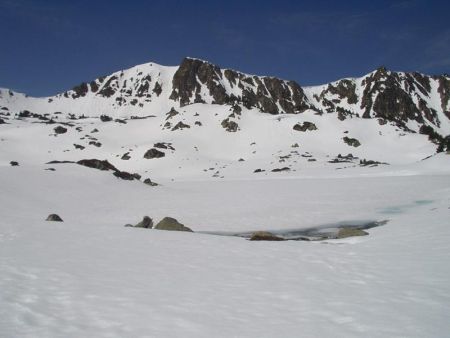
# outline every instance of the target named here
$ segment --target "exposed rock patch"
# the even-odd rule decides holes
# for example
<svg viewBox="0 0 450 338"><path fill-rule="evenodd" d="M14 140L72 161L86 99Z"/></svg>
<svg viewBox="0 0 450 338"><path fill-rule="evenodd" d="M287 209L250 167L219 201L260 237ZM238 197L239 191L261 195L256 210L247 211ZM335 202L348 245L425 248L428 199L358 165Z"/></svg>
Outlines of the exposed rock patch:
<svg viewBox="0 0 450 338"><path fill-rule="evenodd" d="M186 124L181 121L179 121L171 130L173 131L187 129L185 128L190 128L190 125Z"/></svg>
<svg viewBox="0 0 450 338"><path fill-rule="evenodd" d="M277 236L270 232L264 231L257 231L252 234L249 240L252 241L283 241L286 239Z"/></svg>
<svg viewBox="0 0 450 338"><path fill-rule="evenodd" d="M193 232L192 230L181 223L179 223L176 219L169 217L164 217L159 223L155 224L157 225L153 228L159 230L178 231Z"/></svg>
<svg viewBox="0 0 450 338"><path fill-rule="evenodd" d="M63 134L67 132L67 128L66 128L62 126L58 126L54 128L54 132L57 134Z"/></svg>
<svg viewBox="0 0 450 338"><path fill-rule="evenodd" d="M206 87L210 95L213 99L213 104L240 104L248 108L259 108L263 113L278 114L283 112L288 113L301 113L310 107L309 102L300 86L295 81L286 81L270 77L249 76L229 69L223 70L216 66L204 61L196 59L185 58L180 65L173 78L172 84L173 90L169 99L179 101L181 106L183 106L194 103L202 103L205 101L201 94L202 87ZM224 85L225 80L231 88L238 87L241 94L237 96L227 91ZM279 110L278 105L283 109Z"/></svg>
<svg viewBox="0 0 450 338"><path fill-rule="evenodd" d="M231 120L228 117L221 122L221 126L227 131L230 132L234 132L238 131L239 127L239 126L236 122Z"/></svg>
<svg viewBox="0 0 450 338"><path fill-rule="evenodd" d="M50 214L46 219L46 221L61 222L63 222L63 220L59 215L55 214Z"/></svg>
<svg viewBox="0 0 450 338"><path fill-rule="evenodd" d="M358 147L362 144L358 140L354 138L350 138L346 136L344 138L343 136L343 141L350 146L357 147Z"/></svg>
<svg viewBox="0 0 450 338"><path fill-rule="evenodd" d="M145 184L151 186L157 186L158 184L152 181L151 180L150 178L146 178L143 182Z"/></svg>
<svg viewBox="0 0 450 338"><path fill-rule="evenodd" d="M104 171L112 170L113 171L119 171L118 169L106 160L90 159L84 159L77 162L76 163L80 165Z"/></svg>
<svg viewBox="0 0 450 338"><path fill-rule="evenodd" d="M351 237L360 236L364 236L369 234L365 231L360 229L352 228L340 228L336 236L336 239L341 239Z"/></svg>
<svg viewBox="0 0 450 338"><path fill-rule="evenodd" d="M161 158L165 156L165 153L154 148L150 148L144 155L145 160L146 159Z"/></svg>
<svg viewBox="0 0 450 338"><path fill-rule="evenodd" d="M156 143L154 145L155 148L166 149L175 150L175 149L172 145L172 143L160 142Z"/></svg>
<svg viewBox="0 0 450 338"><path fill-rule="evenodd" d="M317 130L317 126L314 123L306 121L303 124L299 123L295 124L293 127L294 130L304 132L308 131L312 131Z"/></svg>
<svg viewBox="0 0 450 338"><path fill-rule="evenodd" d="M100 120L103 122L109 122L113 120L112 117L111 117L107 115L104 114L100 116Z"/></svg>
<svg viewBox="0 0 450 338"><path fill-rule="evenodd" d="M150 230L153 226L153 220L148 216L144 216L142 221L135 225L135 227L148 228L150 228Z"/></svg>
<svg viewBox="0 0 450 338"><path fill-rule="evenodd" d="M290 168L288 167L285 167L281 168L277 168L270 170L273 172L283 172L290 171Z"/></svg>

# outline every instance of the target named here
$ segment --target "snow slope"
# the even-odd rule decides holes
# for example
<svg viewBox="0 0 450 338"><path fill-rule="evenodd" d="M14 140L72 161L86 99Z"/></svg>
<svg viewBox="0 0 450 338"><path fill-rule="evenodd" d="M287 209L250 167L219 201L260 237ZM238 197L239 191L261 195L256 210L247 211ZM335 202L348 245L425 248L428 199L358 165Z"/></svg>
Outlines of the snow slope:
<svg viewBox="0 0 450 338"><path fill-rule="evenodd" d="M446 337L450 331L450 271L449 267L450 157L447 152L436 153L437 145L419 130L425 125L442 137L449 133L446 77L424 79L421 74L395 73L380 69L360 79L346 79L324 86L303 89L294 82L224 70L199 60L187 59L178 67L165 67L150 63L102 77L50 98L32 98L1 88L0 94L0 337L417 337ZM242 238L213 235L207 233L299 229L318 226L388 220L386 225L369 230L369 236L323 241L250 242ZM137 224L145 214L157 221L167 216L175 217L197 233L182 233L124 227L127 223ZM73 164L47 164L51 161L78 161L84 159L107 160L121 171L142 175L142 180L120 180L111 173ZM150 148L164 153L164 157L147 159L143 157ZM50 213L58 213L65 221L61 223L43 221ZM391 98L395 114L386 109L384 97ZM142 184L145 177L157 182L158 186Z"/></svg>
<svg viewBox="0 0 450 338"><path fill-rule="evenodd" d="M147 337L152 336L183 337L299 337L446 337L449 331L450 291L449 249L450 175L428 175L429 169L441 166L443 158L435 158L431 164L418 166L406 175L400 167L396 177L384 169L369 178L363 171L349 178L337 171L334 177L310 179L299 178L262 180L174 182L153 188L134 182L121 181L106 173L72 165L62 165L54 172L44 171L44 166L2 167L0 177L2 192L0 196L0 326L3 337ZM139 221L143 215L150 215L157 220L170 214L195 230L242 230L295 228L346 220L389 219L388 225L370 230L370 236L327 242L250 242L239 238L127 228L122 224ZM45 216L54 211L63 217L64 223L44 222Z"/></svg>

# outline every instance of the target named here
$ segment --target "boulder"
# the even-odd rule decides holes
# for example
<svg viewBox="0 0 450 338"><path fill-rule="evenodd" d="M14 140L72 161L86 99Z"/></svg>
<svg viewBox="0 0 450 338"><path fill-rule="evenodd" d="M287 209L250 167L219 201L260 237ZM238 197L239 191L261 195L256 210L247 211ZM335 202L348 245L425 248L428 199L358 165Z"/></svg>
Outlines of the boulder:
<svg viewBox="0 0 450 338"><path fill-rule="evenodd" d="M121 158L121 160L128 160L132 157L129 156L130 152L127 152L123 154Z"/></svg>
<svg viewBox="0 0 450 338"><path fill-rule="evenodd" d="M350 146L357 147L358 147L362 144L358 141L360 140L354 139L356 138L343 137L343 141Z"/></svg>
<svg viewBox="0 0 450 338"><path fill-rule="evenodd" d="M77 144L73 144L76 149L84 150L86 148L84 146Z"/></svg>
<svg viewBox="0 0 450 338"><path fill-rule="evenodd" d="M91 141L90 140L89 145L93 145L97 147L101 147L103 145L99 142L93 141Z"/></svg>
<svg viewBox="0 0 450 338"><path fill-rule="evenodd" d="M179 114L179 112L172 107L170 111L167 113L166 114L167 118L166 116L166 120L171 118Z"/></svg>
<svg viewBox="0 0 450 338"><path fill-rule="evenodd" d="M104 114L105 115L101 115L100 118L100 120L103 122L108 122L112 121L112 117L109 116Z"/></svg>
<svg viewBox="0 0 450 338"><path fill-rule="evenodd" d="M133 180L138 178L134 174L124 171L116 171L112 174L116 177L125 180Z"/></svg>
<svg viewBox="0 0 450 338"><path fill-rule="evenodd" d="M314 123L306 121L302 124L298 123L294 125L293 129L297 131L305 132L308 131L312 131L317 130L317 127Z"/></svg>
<svg viewBox="0 0 450 338"><path fill-rule="evenodd" d="M141 228L146 228L151 229L153 226L153 220L148 216L144 216L142 221L135 225L134 227Z"/></svg>
<svg viewBox="0 0 450 338"><path fill-rule="evenodd" d="M143 182L143 183L148 185L151 186L157 186L158 184L154 182L152 182L150 178L146 178Z"/></svg>
<svg viewBox="0 0 450 338"><path fill-rule="evenodd" d="M288 167L285 167L281 168L277 168L270 170L273 172L279 172L290 171L290 168Z"/></svg>
<svg viewBox="0 0 450 338"><path fill-rule="evenodd" d="M355 228L343 227L345 228L340 228L336 236L336 239L340 239L349 237L360 236L364 236L369 234L365 231L360 229Z"/></svg>
<svg viewBox="0 0 450 338"><path fill-rule="evenodd" d="M57 134L63 134L67 132L67 128L66 128L62 126L58 126L54 128L54 132Z"/></svg>
<svg viewBox="0 0 450 338"><path fill-rule="evenodd" d="M253 233L252 234L249 240L252 241L284 241L285 239L275 235L272 233L265 231L257 231Z"/></svg>
<svg viewBox="0 0 450 338"><path fill-rule="evenodd" d="M178 231L193 232L191 229L178 222L176 219L169 217L165 217L153 228L159 230Z"/></svg>
<svg viewBox="0 0 450 338"><path fill-rule="evenodd" d="M230 132L234 132L238 131L239 125L234 121L230 121L228 117L221 122L221 126L227 131Z"/></svg>
<svg viewBox="0 0 450 338"><path fill-rule="evenodd" d="M190 128L190 125L186 124L181 121L179 122L170 130L174 131L179 129L182 130L186 128Z"/></svg>
<svg viewBox="0 0 450 338"><path fill-rule="evenodd" d="M63 222L62 218L59 215L55 214L51 214L47 217L46 221Z"/></svg>
<svg viewBox="0 0 450 338"><path fill-rule="evenodd" d="M87 167L101 170L106 171L108 170L119 171L119 170L106 160L90 159L84 159L77 162L76 163Z"/></svg>
<svg viewBox="0 0 450 338"><path fill-rule="evenodd" d="M149 159L157 158L161 158L165 156L165 153L154 148L151 148L144 154L144 158Z"/></svg>
<svg viewBox="0 0 450 338"><path fill-rule="evenodd" d="M172 145L171 143L159 142L157 143L155 143L154 146L155 148L166 149L175 150L175 149Z"/></svg>

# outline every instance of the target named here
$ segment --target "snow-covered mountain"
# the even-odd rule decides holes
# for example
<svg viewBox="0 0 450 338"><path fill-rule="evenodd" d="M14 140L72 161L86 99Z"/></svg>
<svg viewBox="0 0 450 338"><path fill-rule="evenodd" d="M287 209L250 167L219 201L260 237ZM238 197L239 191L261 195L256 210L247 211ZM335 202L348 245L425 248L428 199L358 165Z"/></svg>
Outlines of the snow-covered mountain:
<svg viewBox="0 0 450 338"><path fill-rule="evenodd" d="M134 107L135 112L140 112L145 107L154 108L155 104L167 100L166 105L182 107L193 103L226 104L238 104L250 109L255 108L264 113L277 114L296 114L311 109L319 113L338 113L341 119L350 116L369 118L375 117L397 122L403 126L411 120L432 125L438 128L443 124L441 131L449 133L450 105L450 78L446 75L432 77L417 73L392 72L383 67L361 78L353 78L343 79L326 85L302 88L296 81L287 81L272 77L250 75L229 69L224 69L205 61L186 57L178 67L166 67L151 63L141 65L98 78L88 83L83 83L66 92L52 97L40 99L29 98L24 100L24 96L8 90L2 90L0 103L5 107L12 105L16 109L27 108L49 113L53 108L62 107L69 113L81 114L86 113L95 115L99 105L111 109L127 112L123 107ZM87 109L86 103L91 103L91 109Z"/></svg>
<svg viewBox="0 0 450 338"><path fill-rule="evenodd" d="M361 78L340 80L326 85L302 88L297 82L250 75L218 67L199 59L185 59L178 68L149 63L102 77L52 97L34 98L2 88L0 95L0 337L447 337L450 330L450 271L448 267L450 235L450 156L448 151L450 78L446 76L431 77L415 73L397 73L381 68ZM315 228L315 234L297 241L251 241L232 235L262 230L283 234ZM157 221L172 216L194 232L165 231L124 226L144 219ZM356 224L384 225L363 231L364 236L337 239L323 235ZM64 222L46 222L49 214L58 214Z"/></svg>
<svg viewBox="0 0 450 338"><path fill-rule="evenodd" d="M361 78L343 79L326 85L302 88L298 83L270 77L250 75L229 69L223 69L204 60L185 58L178 67L170 67L147 63L81 84L68 91L51 97L35 98L6 89L0 89L0 110L3 135L7 136L15 127L26 128L16 142L19 148L22 140L27 140L23 148L25 161L76 160L87 157L104 158L118 166L140 172L151 170L158 176L170 177L193 176L205 177L205 173L215 177L238 176L262 172L286 172L346 163L355 165L409 163L420 160L448 147L450 130L450 78L446 76L432 77L417 73L398 73L381 68ZM150 162L144 156L149 149L159 146L163 154ZM53 132L58 123L70 130L63 135ZM41 146L30 153L29 141ZM15 153L3 159L4 165L19 154ZM39 126L27 122L41 122ZM183 167L182 172L173 168Z"/></svg>

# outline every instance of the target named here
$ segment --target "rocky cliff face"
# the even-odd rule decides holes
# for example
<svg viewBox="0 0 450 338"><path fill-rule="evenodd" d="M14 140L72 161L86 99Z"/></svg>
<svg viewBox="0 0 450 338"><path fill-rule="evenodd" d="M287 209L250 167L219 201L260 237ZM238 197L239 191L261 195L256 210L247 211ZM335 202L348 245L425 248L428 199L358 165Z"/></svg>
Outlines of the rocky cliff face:
<svg viewBox="0 0 450 338"><path fill-rule="evenodd" d="M143 115L143 111L151 113L161 108L165 113L172 107L183 107L194 103L239 106L271 114L299 114L309 109L318 114L333 113L341 120L351 118L378 119L380 123L393 123L402 130L418 132L422 126L432 127L440 135L445 136L450 133L450 77L446 75L432 77L417 73L392 72L383 67L361 78L347 78L326 85L302 88L298 83L271 77L249 75L230 69L224 69L203 60L185 58L178 67L166 67L151 63L138 66L81 84L66 92L46 99L49 107L38 106L40 110L49 112L69 107L67 113L75 114L92 114L89 107L102 107L102 111L95 114L105 114L127 108L127 113L136 111L136 115ZM10 102L25 101L11 91L3 90L0 105L15 110ZM21 104L22 109L34 111L34 104ZM68 106L67 100L73 100Z"/></svg>
<svg viewBox="0 0 450 338"><path fill-rule="evenodd" d="M394 122L403 129L407 129L408 122L414 121L420 124L433 125L439 128L444 119L449 120L450 79L446 76L432 77L417 73L392 72L382 67L360 79L345 79L329 84L320 90L311 88L314 105L320 111L330 113L337 113L340 119L343 120L349 117L378 118L382 121Z"/></svg>
<svg viewBox="0 0 450 338"><path fill-rule="evenodd" d="M263 112L272 114L287 113L293 114L300 113L312 107L300 86L295 81L286 81L271 77L250 76L230 69L224 69L201 60L185 58L173 77L171 99L179 102L181 106L194 103L231 104L241 104L248 108L257 108Z"/></svg>

